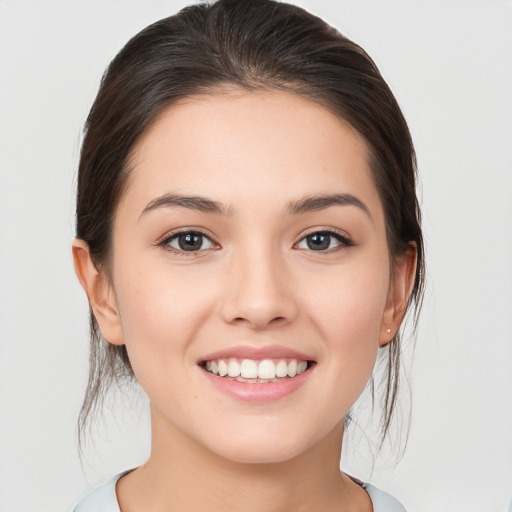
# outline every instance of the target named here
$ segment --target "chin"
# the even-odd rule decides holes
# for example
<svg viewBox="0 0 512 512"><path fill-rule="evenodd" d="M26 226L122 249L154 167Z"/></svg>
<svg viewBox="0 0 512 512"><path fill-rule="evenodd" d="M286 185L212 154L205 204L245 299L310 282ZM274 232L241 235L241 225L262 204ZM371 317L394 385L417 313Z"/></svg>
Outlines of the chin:
<svg viewBox="0 0 512 512"><path fill-rule="evenodd" d="M302 451L297 446L283 447L267 446L257 443L253 445L246 444L235 446L226 446L222 452L217 450L218 455L232 462L247 464L273 464L282 463L293 459L300 455Z"/></svg>
<svg viewBox="0 0 512 512"><path fill-rule="evenodd" d="M223 435L209 437L207 448L223 458L232 462L250 464L274 464L286 462L296 458L307 452L312 447L318 443L323 436L313 436L311 432L294 429L275 429L261 426L257 429L228 431L224 431Z"/></svg>

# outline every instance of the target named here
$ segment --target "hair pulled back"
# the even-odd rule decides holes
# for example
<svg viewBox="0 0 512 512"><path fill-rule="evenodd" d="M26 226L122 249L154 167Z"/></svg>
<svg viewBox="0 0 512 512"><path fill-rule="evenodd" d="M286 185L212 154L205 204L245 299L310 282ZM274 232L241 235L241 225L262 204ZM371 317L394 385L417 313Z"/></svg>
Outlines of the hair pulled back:
<svg viewBox="0 0 512 512"><path fill-rule="evenodd" d="M269 0L220 0L211 5L201 4L186 7L177 14L154 23L133 37L112 61L102 79L98 94L86 121L78 175L76 215L76 237L88 243L93 263L108 274L114 213L130 172L129 159L132 148L148 126L166 108L180 99L195 94L214 92L226 86L234 86L247 90L282 90L305 97L322 105L345 120L363 136L370 151L370 165L384 210L390 256L400 254L413 242L417 249L417 270L409 305L414 304L417 316L423 290L424 258L419 209L415 190L416 170L415 154L407 124L394 97L374 63L364 50L317 17L296 6ZM110 345L102 337L91 310L90 315L91 340L89 380L79 419L79 433L82 434L88 419L100 405L113 382L134 377L125 346ZM381 435L383 440L388 431L395 407L398 389L401 349L399 333L385 350L387 354Z"/></svg>

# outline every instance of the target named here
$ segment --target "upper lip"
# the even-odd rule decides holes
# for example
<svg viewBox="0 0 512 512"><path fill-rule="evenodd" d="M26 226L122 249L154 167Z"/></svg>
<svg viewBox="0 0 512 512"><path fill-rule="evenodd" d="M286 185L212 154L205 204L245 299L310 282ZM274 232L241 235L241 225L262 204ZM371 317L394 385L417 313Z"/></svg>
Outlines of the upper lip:
<svg viewBox="0 0 512 512"><path fill-rule="evenodd" d="M222 359L226 359L231 357L235 358L256 360L271 359L295 359L307 361L315 360L309 355L288 347L279 345L258 346L246 345L236 346L216 351L208 354L201 358L199 362Z"/></svg>

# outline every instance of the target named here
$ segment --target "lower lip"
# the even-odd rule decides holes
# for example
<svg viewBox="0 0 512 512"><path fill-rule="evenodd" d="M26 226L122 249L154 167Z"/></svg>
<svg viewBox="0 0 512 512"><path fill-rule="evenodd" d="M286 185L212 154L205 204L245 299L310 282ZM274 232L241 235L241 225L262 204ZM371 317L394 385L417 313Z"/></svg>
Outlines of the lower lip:
<svg viewBox="0 0 512 512"><path fill-rule="evenodd" d="M201 368L201 371L213 386L222 392L228 395L247 402L272 402L283 398L291 394L300 388L308 379L313 370L313 366L303 373L294 377L277 382L263 383L249 383L239 382L230 378L219 377Z"/></svg>

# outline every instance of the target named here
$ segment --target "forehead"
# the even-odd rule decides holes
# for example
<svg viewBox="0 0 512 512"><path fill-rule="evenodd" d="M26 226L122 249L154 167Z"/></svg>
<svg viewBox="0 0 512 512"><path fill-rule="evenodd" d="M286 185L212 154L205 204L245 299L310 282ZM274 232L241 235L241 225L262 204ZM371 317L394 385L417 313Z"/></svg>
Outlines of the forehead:
<svg viewBox="0 0 512 512"><path fill-rule="evenodd" d="M130 176L121 201L140 202L170 191L183 193L212 196L217 200L248 206L252 198L281 204L291 198L313 193L324 194L335 192L363 195L370 208L380 209L380 203L369 165L369 152L365 141L348 123L325 108L302 97L285 92L269 91L248 92L235 89L223 92L188 97L167 108L148 128L133 148L130 159Z"/></svg>

